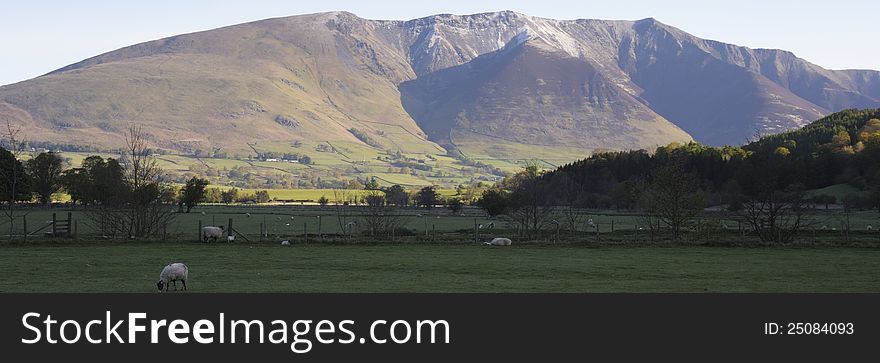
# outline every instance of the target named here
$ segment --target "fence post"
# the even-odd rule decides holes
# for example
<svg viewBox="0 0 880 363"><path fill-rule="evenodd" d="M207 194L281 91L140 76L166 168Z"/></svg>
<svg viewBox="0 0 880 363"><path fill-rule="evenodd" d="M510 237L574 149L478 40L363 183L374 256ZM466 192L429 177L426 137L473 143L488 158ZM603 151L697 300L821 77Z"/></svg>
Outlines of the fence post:
<svg viewBox="0 0 880 363"><path fill-rule="evenodd" d="M233 219L231 218L228 219L227 232L227 237L228 237L233 236ZM228 242L228 238L227 238L227 242Z"/></svg>
<svg viewBox="0 0 880 363"><path fill-rule="evenodd" d="M611 222L611 231L613 234L614 230L614 219L612 219Z"/></svg>
<svg viewBox="0 0 880 363"><path fill-rule="evenodd" d="M202 221L203 220L199 219L198 224L198 231L197 235L198 237L198 241L203 241L202 228Z"/></svg>
<svg viewBox="0 0 880 363"><path fill-rule="evenodd" d="M259 241L262 242L263 242L264 234L264 222L261 222L260 225L260 236Z"/></svg>
<svg viewBox="0 0 880 363"><path fill-rule="evenodd" d="M52 236L54 239L57 235L57 218L56 213L52 213Z"/></svg>
<svg viewBox="0 0 880 363"><path fill-rule="evenodd" d="M436 225L434 224L432 224L432 239L431 237L432 242L435 242L436 240Z"/></svg>
<svg viewBox="0 0 880 363"><path fill-rule="evenodd" d="M478 229L477 220L475 217L474 222L474 243L479 243L478 236Z"/></svg>
<svg viewBox="0 0 880 363"><path fill-rule="evenodd" d="M717 222L711 219L710 219L706 227L706 229L707 243L711 243L712 237L712 233L713 229L718 228L718 224L713 222Z"/></svg>
<svg viewBox="0 0 880 363"><path fill-rule="evenodd" d="M320 242L323 242L322 227L322 219L320 215L317 216L318 222L318 233Z"/></svg>
<svg viewBox="0 0 880 363"><path fill-rule="evenodd" d="M306 243L307 241L308 243L307 232L307 222L304 221L303 224L303 237Z"/></svg>
<svg viewBox="0 0 880 363"><path fill-rule="evenodd" d="M28 233L27 222L27 216L25 215L22 216L23 222L23 238L26 243L27 240Z"/></svg>
<svg viewBox="0 0 880 363"><path fill-rule="evenodd" d="M74 220L73 223L73 235L74 239L78 240L78 220Z"/></svg>
<svg viewBox="0 0 880 363"><path fill-rule="evenodd" d="M556 231L555 242L553 243L559 243L560 241L560 225L557 221L556 226Z"/></svg>
<svg viewBox="0 0 880 363"><path fill-rule="evenodd" d="M67 230L68 238L72 232L72 222L73 224L72 217L72 212L68 211L67 214Z"/></svg>

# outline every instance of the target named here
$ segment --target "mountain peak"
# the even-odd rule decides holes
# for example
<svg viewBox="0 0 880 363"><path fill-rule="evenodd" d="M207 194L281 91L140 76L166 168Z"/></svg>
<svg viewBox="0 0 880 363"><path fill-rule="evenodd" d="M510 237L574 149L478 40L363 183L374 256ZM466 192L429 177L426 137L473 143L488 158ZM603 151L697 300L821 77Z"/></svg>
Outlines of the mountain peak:
<svg viewBox="0 0 880 363"><path fill-rule="evenodd" d="M116 148L124 123L137 122L150 132L157 147L192 152L220 146L241 154L253 151L246 142L260 140L279 150L289 147L291 140L359 143L349 130L355 128L378 140L391 134L389 127L405 129L425 143L448 141L467 153L467 141L481 140L480 147L497 135L526 144L600 146L607 140L617 140L619 148L651 147L652 143L692 138L708 144L736 144L755 134L796 128L824 114L844 108L880 108L880 73L873 71L830 71L783 51L753 49L702 39L651 18L634 21L546 19L505 10L467 15L440 14L408 21L362 19L349 12L339 11L265 20L146 42L96 56L35 79L0 88L0 117L25 125L33 140L60 143L83 140L103 149ZM649 134L636 134L645 121L654 127ZM449 126L449 132L434 132L433 122ZM398 145L397 140L381 140L375 144ZM587 138L604 133L609 138L596 141ZM230 133L240 136L235 142L227 140ZM508 145L508 150L526 150Z"/></svg>

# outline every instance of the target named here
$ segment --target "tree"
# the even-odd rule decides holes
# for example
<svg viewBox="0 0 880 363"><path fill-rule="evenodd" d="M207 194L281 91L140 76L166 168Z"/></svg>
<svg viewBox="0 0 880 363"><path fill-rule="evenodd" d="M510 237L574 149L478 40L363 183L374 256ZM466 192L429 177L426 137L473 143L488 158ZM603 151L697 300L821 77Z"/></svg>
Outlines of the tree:
<svg viewBox="0 0 880 363"><path fill-rule="evenodd" d="M271 198L267 190L260 190L255 192L255 197L254 199L256 203L267 203L271 201Z"/></svg>
<svg viewBox="0 0 880 363"><path fill-rule="evenodd" d="M326 206L329 202L329 200L326 196L322 195L318 200L318 204L322 206Z"/></svg>
<svg viewBox="0 0 880 363"><path fill-rule="evenodd" d="M192 208L205 201L206 197L206 188L209 184L208 180L196 177L193 177L187 181L185 186L180 192L180 200L186 208L186 213L190 212Z"/></svg>
<svg viewBox="0 0 880 363"><path fill-rule="evenodd" d="M543 174L534 162L516 174L506 182L512 188L511 197L511 209L509 215L522 229L529 239L537 238L539 233L550 221L550 216L553 210L552 200L550 190L550 184L541 179Z"/></svg>
<svg viewBox="0 0 880 363"><path fill-rule="evenodd" d="M774 150L774 153L782 157L786 157L790 155L791 154L790 150L786 147L782 146L778 147Z"/></svg>
<svg viewBox="0 0 880 363"><path fill-rule="evenodd" d="M550 182L554 191L555 201L555 205L561 207L561 215L559 216L569 233L574 233L585 217L579 207L583 199L583 187L578 183L567 173L559 173L552 175ZM615 188L615 196L619 189ZM621 204L617 204L619 209Z"/></svg>
<svg viewBox="0 0 880 363"><path fill-rule="evenodd" d="M333 194L334 204L334 208L340 230L345 234L351 234L353 229L357 224L357 222L350 219L352 215L352 208L350 208L350 201L357 197L352 195L348 191L344 189L342 190L334 190Z"/></svg>
<svg viewBox="0 0 880 363"><path fill-rule="evenodd" d="M95 207L87 210L87 216L94 225L105 234L112 236L124 236L128 238L137 238L154 236L161 232L176 216L169 200L163 200L163 196L173 195L168 191L171 187L157 161L147 146L145 133L137 125L131 125L125 139L125 149L120 161L110 158L105 161L99 157L90 157L83 161L83 168L88 173L92 186L89 199L95 201Z"/></svg>
<svg viewBox="0 0 880 363"><path fill-rule="evenodd" d="M456 214L460 213L463 208L463 204L459 198L453 197L449 197L451 198L447 198L445 204L447 209L448 209L454 214Z"/></svg>
<svg viewBox="0 0 880 363"><path fill-rule="evenodd" d="M12 240L14 235L16 217L16 210L15 206L17 202L30 199L30 181L25 172L24 165L18 160L25 144L17 137L20 133L20 128L12 125L7 119L3 142L10 148L8 150L0 147L0 177L2 177L2 190L0 190L0 196L6 204L4 212L9 222L9 239Z"/></svg>
<svg viewBox="0 0 880 363"><path fill-rule="evenodd" d="M507 213L509 208L509 201L506 192L499 188L493 188L483 191L479 199L477 200L476 205L486 211L489 216L493 217Z"/></svg>
<svg viewBox="0 0 880 363"><path fill-rule="evenodd" d="M382 234L388 235L401 228L406 224L408 217L404 215L397 213L397 208L386 203L385 196L380 191L373 191L365 197L366 207L360 219L360 225L364 228L370 231L371 235Z"/></svg>
<svg viewBox="0 0 880 363"><path fill-rule="evenodd" d="M640 197L640 193L642 189L643 185L635 181L629 180L628 180L615 184L612 194L612 199L616 208L619 209L631 209L635 207Z"/></svg>
<svg viewBox="0 0 880 363"><path fill-rule="evenodd" d="M431 208L437 204L438 196L436 191L433 186L429 186L421 188L416 196L418 206L427 208Z"/></svg>
<svg viewBox="0 0 880 363"><path fill-rule="evenodd" d="M753 196L747 200L739 214L754 230L762 241L780 243L786 243L792 241L798 231L806 226L810 222L805 216L806 211L804 194L801 188L791 187L784 191L766 190Z"/></svg>
<svg viewBox="0 0 880 363"><path fill-rule="evenodd" d="M73 202L79 202L85 205L94 204L118 206L125 203L127 196L128 188L125 184L122 167L118 161L112 158L104 159L99 156L89 156L83 160L81 167L65 170L60 179L61 185L71 197Z"/></svg>
<svg viewBox="0 0 880 363"><path fill-rule="evenodd" d="M92 201L104 206L120 207L129 202L131 197L132 192L129 185L126 183L122 164L117 159L109 158L106 161L97 156L93 156L84 160L84 167L88 171L90 180L89 197Z"/></svg>
<svg viewBox="0 0 880 363"><path fill-rule="evenodd" d="M78 202L85 204L89 203L89 190L91 186L88 173L82 168L72 168L62 172L59 182L61 186L71 198L71 202L75 204Z"/></svg>
<svg viewBox="0 0 880 363"><path fill-rule="evenodd" d="M18 201L25 201L31 199L30 187L31 181L26 172L24 164L11 152L4 148L0 148L0 172L3 178L0 187L0 198L8 205L13 204Z"/></svg>
<svg viewBox="0 0 880 363"><path fill-rule="evenodd" d="M60 179L63 168L63 161L61 157L54 153L51 152L47 153L42 153L31 159L26 162L25 166L32 183L33 190L42 204L47 205L51 203L51 196L58 191L61 187Z"/></svg>
<svg viewBox="0 0 880 363"><path fill-rule="evenodd" d="M364 189L367 190L379 190L379 185L377 180L375 177L371 177L364 185Z"/></svg>
<svg viewBox="0 0 880 363"><path fill-rule="evenodd" d="M205 202L208 203L221 203L222 201L222 192L219 188L213 187L211 188L207 188L205 194Z"/></svg>
<svg viewBox="0 0 880 363"><path fill-rule="evenodd" d="M696 191L695 180L694 176L686 172L681 161L675 160L666 166L658 168L655 172L654 178L643 198L643 205L647 212L671 229L673 234L673 239L678 239L684 226L704 209L705 202L703 196Z"/></svg>
<svg viewBox="0 0 880 363"><path fill-rule="evenodd" d="M385 194L386 202L389 204L400 207L404 207L408 206L409 197L406 190L402 186L398 185L394 185L384 190Z"/></svg>
<svg viewBox="0 0 880 363"><path fill-rule="evenodd" d="M233 187L233 188L226 190L221 193L221 199L223 203L228 204L232 203L236 201L238 197L238 189L237 189Z"/></svg>

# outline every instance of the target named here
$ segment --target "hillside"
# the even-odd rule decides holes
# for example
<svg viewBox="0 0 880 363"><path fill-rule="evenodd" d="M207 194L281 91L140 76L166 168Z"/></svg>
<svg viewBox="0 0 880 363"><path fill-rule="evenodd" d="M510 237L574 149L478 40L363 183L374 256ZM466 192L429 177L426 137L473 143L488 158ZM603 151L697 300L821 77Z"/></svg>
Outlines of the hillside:
<svg viewBox="0 0 880 363"><path fill-rule="evenodd" d="M710 147L696 143L670 145L658 148L652 153L641 151L629 151L600 153L561 167L545 175L544 180L553 186L550 190L586 190L585 195L573 202L592 207L604 207L633 208L638 201L638 196L661 169L679 165L683 170L676 175L687 175L686 179L694 183L693 187L705 195L708 205L728 204L735 205L745 197L766 196L769 192L786 193L804 193L807 197L830 196L838 198L827 203L844 202L854 209L880 209L880 109L850 110L835 113L813 122L801 129L764 137L741 147Z"/></svg>
<svg viewBox="0 0 880 363"><path fill-rule="evenodd" d="M844 146L855 147L859 141L865 142L872 138L871 133L880 131L880 129L875 130L868 125L869 121L880 119L880 109L866 109L862 110L850 109L829 115L813 122L800 129L763 137L744 146L746 150L757 152L770 153L780 147L785 147L796 156L807 156L817 152L820 147L835 142L834 138L842 132L846 134L849 139ZM869 133L863 135L863 131Z"/></svg>
<svg viewBox="0 0 880 363"><path fill-rule="evenodd" d="M304 153L336 172L377 175L402 164L380 160L398 152L414 159L453 157L471 160L457 165L452 161L436 166L454 174L476 161L512 171L524 159L541 159L552 167L598 150L651 148L671 142L696 141L711 145L739 144L756 134L781 133L842 108L880 107L880 72L858 70L830 71L780 50L754 49L701 39L658 21L552 20L507 11L472 15L437 15L409 21L366 20L342 11L265 20L142 43L90 58L28 81L0 87L0 117L22 126L29 140L58 148L107 151L120 145L122 132L130 122L143 126L153 146L178 155L243 159L265 153ZM420 183L432 183L429 173L407 173ZM479 168L470 172L486 176Z"/></svg>

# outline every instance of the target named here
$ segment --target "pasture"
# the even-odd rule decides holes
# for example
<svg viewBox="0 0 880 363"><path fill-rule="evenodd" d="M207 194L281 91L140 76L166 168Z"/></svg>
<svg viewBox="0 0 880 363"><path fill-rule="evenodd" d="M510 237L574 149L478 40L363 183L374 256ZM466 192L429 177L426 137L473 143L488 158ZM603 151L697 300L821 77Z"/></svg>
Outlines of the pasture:
<svg viewBox="0 0 880 363"><path fill-rule="evenodd" d="M730 248L689 246L669 247L605 247L516 245L509 247L490 247L471 244L398 244L364 245L295 244L289 248L273 244L220 244L123 242L91 242L72 243L0 244L0 292L154 292L160 269L170 261L182 261L190 265L190 292L880 292L880 250L864 248Z"/></svg>
<svg viewBox="0 0 880 363"><path fill-rule="evenodd" d="M295 203L270 205L205 205L194 208L191 213L177 213L173 221L164 227L163 236L157 239L165 241L193 242L199 239L199 226L226 226L231 218L236 234L255 242L270 242L285 239L306 242L318 240L351 242L357 240L380 244L384 238L393 242L473 242L475 237L483 239L493 236L506 236L521 240L524 236L519 234L512 220L488 218L479 208L467 207L457 215L444 208L423 209L415 208L398 208L389 213L400 216L400 228L392 235L373 234L366 226L363 219L367 211L365 206L323 206ZM649 233L644 217L634 213L593 210L580 210L575 228L571 230L564 215L553 216L560 224L558 234L551 222L532 242L544 243L559 242L567 244L647 244L662 243L667 236L661 234L655 241ZM845 221L840 210L817 209L810 214L796 240L800 244L880 246L880 214L870 211L852 212ZM690 228L685 230L683 240L687 244L752 244L760 242L754 234L748 231L748 226L734 219L732 215L706 211ZM51 231L52 213L59 219L66 219L69 212L75 223L77 238L85 240L107 240L79 206L73 209L59 208L35 208L18 211L13 233L19 239L24 233L23 219L27 219L28 238L39 239ZM327 194L332 199L332 190L309 190L305 193L284 195L290 198L317 197ZM9 232L9 219L0 218L0 242ZM478 235L473 235L476 226Z"/></svg>
<svg viewBox="0 0 880 363"><path fill-rule="evenodd" d="M7 277L0 280L0 292L151 292L160 270L167 262L182 261L191 266L192 290L198 292L705 292L880 292L880 230L866 226L879 226L877 212L860 212L850 215L851 232L845 234L837 212L818 210L811 215L814 227L801 233L792 245L768 246L724 216L707 213L696 228L687 230L682 240L674 242L660 234L656 240L639 226L644 223L641 216L610 211L582 211L582 221L574 231L547 229L531 241L522 239L509 221L488 219L479 209L467 208L459 215L444 209L399 209L394 212L402 215L402 227L393 234L373 234L362 225L345 231L346 222L363 221L364 207L306 206L300 205L219 205L199 206L190 213L179 213L158 238L137 240L102 235L81 209L33 209L20 211L10 243L8 219L0 219L0 273ZM234 243L199 243L199 225L226 225L231 218L237 238ZM75 222L76 235L53 238L45 233L51 230L51 217L66 218L68 211ZM487 247L474 242L497 236L512 237L512 247ZM28 221L29 238L22 238L24 218ZM279 246L280 240L291 240L292 247Z"/></svg>

